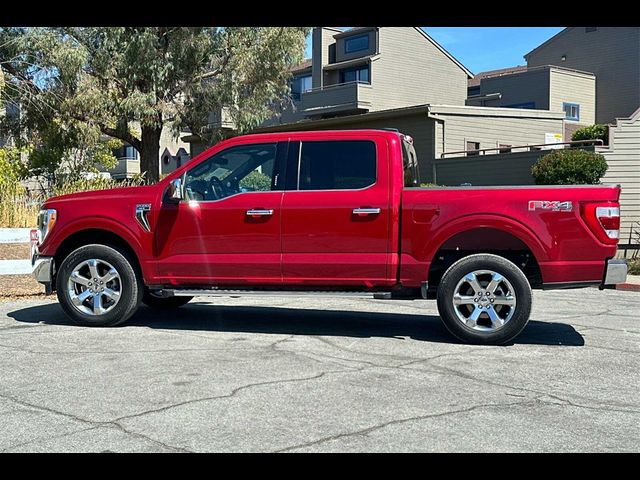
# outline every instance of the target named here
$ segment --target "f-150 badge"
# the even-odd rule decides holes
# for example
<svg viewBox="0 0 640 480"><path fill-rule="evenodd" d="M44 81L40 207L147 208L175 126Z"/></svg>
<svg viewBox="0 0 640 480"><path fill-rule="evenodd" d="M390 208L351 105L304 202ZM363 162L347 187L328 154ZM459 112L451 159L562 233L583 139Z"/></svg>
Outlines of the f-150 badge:
<svg viewBox="0 0 640 480"><path fill-rule="evenodd" d="M532 200L528 202L528 210L531 211L539 210L558 211L563 211L568 212L572 211L572 201L548 201Z"/></svg>

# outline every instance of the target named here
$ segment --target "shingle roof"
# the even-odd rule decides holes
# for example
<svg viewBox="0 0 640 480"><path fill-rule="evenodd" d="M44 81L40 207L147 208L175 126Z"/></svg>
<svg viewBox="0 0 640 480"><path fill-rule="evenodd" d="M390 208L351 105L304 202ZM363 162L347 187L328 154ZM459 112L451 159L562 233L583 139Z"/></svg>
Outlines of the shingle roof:
<svg viewBox="0 0 640 480"><path fill-rule="evenodd" d="M290 69L291 73L295 73L311 68L312 64L312 59L305 59L304 61Z"/></svg>
<svg viewBox="0 0 640 480"><path fill-rule="evenodd" d="M487 71L478 73L472 78L468 80L468 86L471 87L480 85L481 80L485 78L506 75L526 71L528 66L523 65L519 65L505 68Z"/></svg>

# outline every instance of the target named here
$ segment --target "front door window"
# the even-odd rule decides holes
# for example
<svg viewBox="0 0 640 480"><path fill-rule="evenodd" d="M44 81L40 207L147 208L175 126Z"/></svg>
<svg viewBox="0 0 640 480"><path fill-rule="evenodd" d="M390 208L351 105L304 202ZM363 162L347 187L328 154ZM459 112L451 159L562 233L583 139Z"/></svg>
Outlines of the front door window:
<svg viewBox="0 0 640 480"><path fill-rule="evenodd" d="M187 200L204 201L214 201L241 193L274 190L274 167L276 155L276 143L256 144L233 147L220 152L191 169L186 173L185 184L185 193Z"/></svg>

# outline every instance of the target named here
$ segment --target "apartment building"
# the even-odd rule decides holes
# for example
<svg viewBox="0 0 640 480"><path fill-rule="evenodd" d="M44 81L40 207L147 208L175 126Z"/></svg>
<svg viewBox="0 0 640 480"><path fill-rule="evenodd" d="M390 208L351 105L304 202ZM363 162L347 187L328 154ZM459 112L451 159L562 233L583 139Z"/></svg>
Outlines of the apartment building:
<svg viewBox="0 0 640 480"><path fill-rule="evenodd" d="M321 119L300 121L287 124L263 126L255 131L260 132L373 128L377 129L388 128L396 129L412 137L418 158L421 182L432 182L437 181L435 173L441 158L453 154L459 158L478 155L478 149L495 149L486 153L488 158L497 153L508 151L519 146L545 144L547 138L561 136L564 122L564 113L543 110L466 106L462 105L436 105L422 104L355 115L347 115Z"/></svg>
<svg viewBox="0 0 640 480"><path fill-rule="evenodd" d="M428 102L455 105L464 105L468 79L473 77L472 73L454 57L421 29L417 27L357 27L345 31L330 27L315 27L312 33L312 59L306 61L293 71L291 105L277 117L265 123L266 125L365 113L423 104Z"/></svg>
<svg viewBox="0 0 640 480"><path fill-rule="evenodd" d="M568 27L563 30L524 56L528 67L537 67L545 65L552 65L594 73L596 79L596 98L595 119L597 123L613 124L616 118L625 118L631 116L640 105L640 27Z"/></svg>
<svg viewBox="0 0 640 480"><path fill-rule="evenodd" d="M596 95L596 78L594 74L573 69L549 65L534 67L519 66L495 71L483 72L469 81L467 105L478 106L549 110L563 112L565 116L564 139L570 139L573 132L579 128L595 123Z"/></svg>

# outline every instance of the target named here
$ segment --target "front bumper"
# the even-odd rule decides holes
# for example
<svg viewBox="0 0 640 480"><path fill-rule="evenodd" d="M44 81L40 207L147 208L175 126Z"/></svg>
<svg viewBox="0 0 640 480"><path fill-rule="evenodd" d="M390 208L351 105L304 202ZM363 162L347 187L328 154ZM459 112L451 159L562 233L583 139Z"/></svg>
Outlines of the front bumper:
<svg viewBox="0 0 640 480"><path fill-rule="evenodd" d="M604 280L602 284L603 287L609 286L613 286L617 284L625 283L627 276L627 272L628 268L625 260L611 259L607 261L605 272Z"/></svg>
<svg viewBox="0 0 640 480"><path fill-rule="evenodd" d="M40 256L36 254L32 256L32 274L37 281L45 286L45 293L50 294L52 290L54 258L50 257Z"/></svg>

